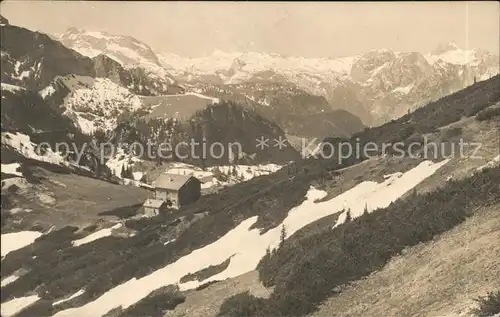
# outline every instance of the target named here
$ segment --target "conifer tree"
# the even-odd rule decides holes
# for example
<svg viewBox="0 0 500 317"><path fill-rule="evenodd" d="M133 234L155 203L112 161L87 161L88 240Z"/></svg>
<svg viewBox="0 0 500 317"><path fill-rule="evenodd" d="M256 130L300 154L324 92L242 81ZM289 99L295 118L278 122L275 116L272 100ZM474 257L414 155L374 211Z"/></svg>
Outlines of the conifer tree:
<svg viewBox="0 0 500 317"><path fill-rule="evenodd" d="M285 225L282 225L280 236L280 239L279 248L283 248L281 247L283 246L287 235L286 230L286 229Z"/></svg>
<svg viewBox="0 0 500 317"><path fill-rule="evenodd" d="M349 208L347 211L345 222L345 223L350 222L352 220L351 211Z"/></svg>
<svg viewBox="0 0 500 317"><path fill-rule="evenodd" d="M369 213L367 205L367 203L365 203L365 205L363 215L367 215Z"/></svg>

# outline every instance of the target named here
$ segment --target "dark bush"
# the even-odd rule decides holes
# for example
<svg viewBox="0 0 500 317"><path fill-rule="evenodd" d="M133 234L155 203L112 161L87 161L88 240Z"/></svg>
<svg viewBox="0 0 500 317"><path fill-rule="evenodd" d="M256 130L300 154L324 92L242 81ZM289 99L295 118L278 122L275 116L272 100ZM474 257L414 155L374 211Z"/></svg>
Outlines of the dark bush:
<svg viewBox="0 0 500 317"><path fill-rule="evenodd" d="M247 292L238 294L227 299L223 303L217 316L222 317L226 317L261 316L272 316L268 314L263 315L262 311L265 307L263 299L257 298L249 294L248 290Z"/></svg>
<svg viewBox="0 0 500 317"><path fill-rule="evenodd" d="M462 128L457 126L458 127L453 127L445 129L442 132L442 136L444 140L448 140L459 136L462 134Z"/></svg>
<svg viewBox="0 0 500 317"><path fill-rule="evenodd" d="M132 217L136 215L138 210L142 207L142 204L136 204L134 205L120 207L107 211L105 211L98 214L101 216L115 216L121 218L119 219L124 219Z"/></svg>
<svg viewBox="0 0 500 317"><path fill-rule="evenodd" d="M163 316L167 310L172 310L178 305L185 301L185 296L178 292L179 291L172 290L172 287L168 286L157 290L153 292L145 298L133 305L122 311L118 316L121 317L153 316Z"/></svg>
<svg viewBox="0 0 500 317"><path fill-rule="evenodd" d="M490 120L497 117L500 117L500 106L496 106L494 107L490 107L480 112L476 115L476 119L480 121Z"/></svg>
<svg viewBox="0 0 500 317"><path fill-rule="evenodd" d="M491 317L496 314L500 313L500 290L494 292L489 292L486 296L476 299L477 305L478 303L478 308L474 309L473 312L477 317Z"/></svg>
<svg viewBox="0 0 500 317"><path fill-rule="evenodd" d="M220 273L222 272L229 266L230 262L230 258L227 259L227 260L217 265L211 265L208 267L193 273L188 274L184 276L180 279L180 283L185 283L187 282L196 280L201 281L205 280L210 277Z"/></svg>
<svg viewBox="0 0 500 317"><path fill-rule="evenodd" d="M204 289L215 283L220 282L220 280L212 280L214 281L210 281L200 285L197 288L196 286L196 291L199 291Z"/></svg>

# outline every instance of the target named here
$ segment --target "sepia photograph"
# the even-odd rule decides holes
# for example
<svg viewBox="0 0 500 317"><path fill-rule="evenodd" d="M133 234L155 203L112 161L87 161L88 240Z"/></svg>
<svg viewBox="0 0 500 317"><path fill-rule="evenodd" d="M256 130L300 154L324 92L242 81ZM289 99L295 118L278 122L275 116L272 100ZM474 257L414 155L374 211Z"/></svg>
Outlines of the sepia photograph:
<svg viewBox="0 0 500 317"><path fill-rule="evenodd" d="M496 1L348 1L87 1L7 0L0 2L1 82L1 290L0 317L500 317L500 3Z"/></svg>

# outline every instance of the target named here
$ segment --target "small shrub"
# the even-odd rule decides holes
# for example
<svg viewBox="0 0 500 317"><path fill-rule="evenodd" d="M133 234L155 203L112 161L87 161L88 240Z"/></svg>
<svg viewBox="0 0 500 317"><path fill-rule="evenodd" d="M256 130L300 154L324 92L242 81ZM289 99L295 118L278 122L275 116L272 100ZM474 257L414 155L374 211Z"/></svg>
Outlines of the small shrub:
<svg viewBox="0 0 500 317"><path fill-rule="evenodd" d="M83 227L83 231L91 233L95 231L96 230L98 226L95 224L93 224L88 226L84 228Z"/></svg>
<svg viewBox="0 0 500 317"><path fill-rule="evenodd" d="M263 306L263 299L255 297L249 294L248 290L247 292L238 294L233 296L229 298L224 301L220 308L219 314L216 316L223 317L232 317L255 316L258 312L260 313Z"/></svg>
<svg viewBox="0 0 500 317"><path fill-rule="evenodd" d="M213 276L222 272L229 266L231 257L227 259L227 260L217 265L211 265L208 267L198 271L194 273L190 273L184 276L180 279L180 283L185 283L187 282L196 280L201 281L205 280L212 276Z"/></svg>
<svg viewBox="0 0 500 317"><path fill-rule="evenodd" d="M178 305L185 301L185 296L183 295L177 290L170 286L166 286L150 293L147 297L141 300L135 304L122 311L118 316L121 317L153 316L162 316L169 310L173 310Z"/></svg>
<svg viewBox="0 0 500 317"><path fill-rule="evenodd" d="M115 216L121 219L124 219L132 217L136 215L138 210L142 207L142 204L136 204L128 206L120 207L108 211L100 212L99 215L102 216Z"/></svg>
<svg viewBox="0 0 500 317"><path fill-rule="evenodd" d="M490 107L486 109L485 109L477 114L476 117L477 120L482 121L493 119L495 117L499 117L500 115L500 107Z"/></svg>
<svg viewBox="0 0 500 317"><path fill-rule="evenodd" d="M442 131L442 136L444 140L448 140L455 137L460 136L462 133L462 128L460 127L451 127L453 128L444 129L446 130Z"/></svg>
<svg viewBox="0 0 500 317"><path fill-rule="evenodd" d="M478 317L491 317L496 314L500 313L500 290L494 292L490 292L485 296L479 298L475 300L478 304L479 307L473 310L473 313Z"/></svg>
<svg viewBox="0 0 500 317"><path fill-rule="evenodd" d="M212 280L214 281L210 281L200 285L197 288L196 286L196 291L199 291L204 289L215 283L220 282L219 280Z"/></svg>

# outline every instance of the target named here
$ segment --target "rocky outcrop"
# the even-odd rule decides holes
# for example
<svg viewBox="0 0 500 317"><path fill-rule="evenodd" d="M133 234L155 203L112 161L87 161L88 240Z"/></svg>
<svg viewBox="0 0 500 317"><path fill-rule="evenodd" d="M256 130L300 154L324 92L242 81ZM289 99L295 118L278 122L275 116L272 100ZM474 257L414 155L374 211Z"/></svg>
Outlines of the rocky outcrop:
<svg viewBox="0 0 500 317"><path fill-rule="evenodd" d="M184 91L180 86L173 84L167 79L157 76L151 76L143 69L139 67L124 69L120 63L102 53L93 58L95 72L97 77L105 77L117 84L127 88L132 92L139 95L148 96L155 96L181 93Z"/></svg>
<svg viewBox="0 0 500 317"><path fill-rule="evenodd" d="M1 15L0 16L0 24L9 25L9 20Z"/></svg>
<svg viewBox="0 0 500 317"><path fill-rule="evenodd" d="M35 32L19 27L11 25L2 25L0 29L2 41L1 46L1 82L16 85L31 90L38 90L44 88L56 77L72 74L84 76L95 76L92 60L66 47L43 33Z"/></svg>

